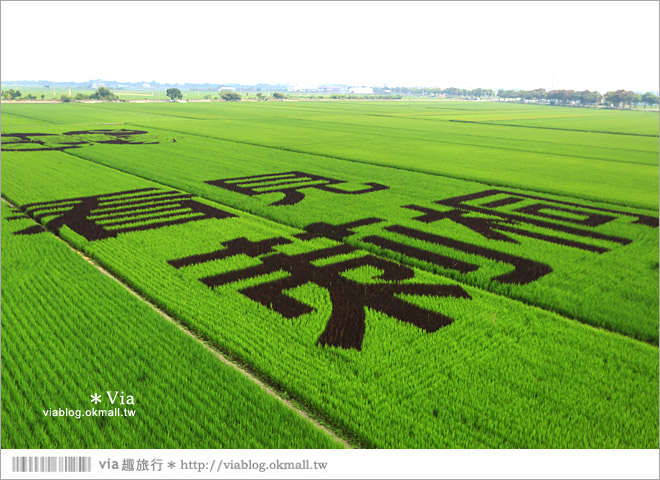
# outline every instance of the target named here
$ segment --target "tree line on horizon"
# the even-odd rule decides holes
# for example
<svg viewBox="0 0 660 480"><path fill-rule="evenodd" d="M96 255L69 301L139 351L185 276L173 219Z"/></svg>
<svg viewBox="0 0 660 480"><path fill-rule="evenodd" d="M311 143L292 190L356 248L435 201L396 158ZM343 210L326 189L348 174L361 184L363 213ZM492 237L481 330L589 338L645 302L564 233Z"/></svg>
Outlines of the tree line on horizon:
<svg viewBox="0 0 660 480"><path fill-rule="evenodd" d="M642 104L646 106L659 104L659 97L650 92L639 94L633 91L621 89L607 92L603 95L599 92L590 90L578 91L562 89L548 91L542 88L531 90L513 90L499 89L496 94L493 90L479 88L471 90L451 87L439 91L447 97L476 98L498 98L504 101L515 101L527 103L534 102L561 105L574 105L593 106L602 104L616 108L623 106L631 107Z"/></svg>
<svg viewBox="0 0 660 480"><path fill-rule="evenodd" d="M380 89L389 93L398 91L399 95L361 95L354 98L392 98L400 99L404 95L438 96L443 95L450 98L483 99L529 103L541 103L555 105L564 105L587 106L605 105L614 108L627 107L632 108L641 104L647 106L659 104L659 97L651 92L639 94L629 90L620 89L615 91L608 91L603 96L600 92L590 90L578 91L562 89L548 91L542 88L531 90L512 90L500 89L496 92L491 89L478 88L474 89L463 89L454 87L444 88L424 88L394 87L389 90L385 87ZM59 101L66 102L88 100L102 100L107 101L120 100L117 96L105 87L101 86L93 93L89 95L78 93L74 96L62 95ZM29 94L23 97L20 90L8 89L1 92L2 100L36 100L36 96ZM220 97L226 101L240 101L242 96L233 92L223 92ZM182 99L182 94L178 88L169 88L166 94L171 100ZM272 95L274 99L289 98L276 92ZM353 98L349 96L333 95L329 98ZM375 87L374 93L384 93L377 92ZM258 93L259 100L262 95ZM41 95L42 101L45 95Z"/></svg>
<svg viewBox="0 0 660 480"><path fill-rule="evenodd" d="M659 104L658 96L650 92L639 94L629 90L620 89L615 91L608 91L604 95L599 92L590 90L578 91L565 89L549 90L542 88L531 90L515 90L501 89L497 90L480 88L468 89L453 87L446 88L396 87L373 88L375 93L390 92L398 93L402 95L423 96L444 96L450 98L481 99L508 101L514 101L524 103L541 103L557 105L572 105L589 106L604 105L616 108L627 106L631 107L642 104L646 106Z"/></svg>

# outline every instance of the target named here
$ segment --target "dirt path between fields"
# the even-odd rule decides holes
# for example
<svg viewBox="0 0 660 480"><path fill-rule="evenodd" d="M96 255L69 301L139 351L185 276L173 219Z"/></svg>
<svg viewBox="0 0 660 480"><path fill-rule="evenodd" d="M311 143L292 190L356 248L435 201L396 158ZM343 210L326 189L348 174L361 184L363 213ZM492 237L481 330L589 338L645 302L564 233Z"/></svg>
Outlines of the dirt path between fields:
<svg viewBox="0 0 660 480"><path fill-rule="evenodd" d="M193 332L188 329L123 282L117 277L90 258L84 253L78 250L56 234L38 223L43 227L46 232L52 234L69 248L75 252L99 271L113 280L134 296L149 306L162 317L174 325L180 330L202 345L221 362L235 369L256 384L268 394L272 396L310 422L316 427L340 443L346 448L354 448L354 446L293 402L285 398L250 371L241 365L230 359L207 342L200 338ZM2 197L2 202L13 208L18 208L6 199ZM26 215L26 219L34 220Z"/></svg>

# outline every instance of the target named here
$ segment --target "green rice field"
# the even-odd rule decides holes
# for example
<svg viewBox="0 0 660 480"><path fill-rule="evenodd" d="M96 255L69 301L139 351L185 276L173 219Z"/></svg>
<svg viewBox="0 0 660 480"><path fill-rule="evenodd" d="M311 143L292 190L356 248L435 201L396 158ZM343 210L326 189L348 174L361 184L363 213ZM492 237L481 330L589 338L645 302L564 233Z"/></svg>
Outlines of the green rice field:
<svg viewBox="0 0 660 480"><path fill-rule="evenodd" d="M659 448L658 115L651 112L479 102L419 101L283 102L5 104L2 113L2 395L2 445L10 448ZM42 413L49 408L92 408L91 393L121 391L136 397L134 418L52 418ZM83 256L117 278L116 282L89 263ZM271 389L259 388L243 371Z"/></svg>

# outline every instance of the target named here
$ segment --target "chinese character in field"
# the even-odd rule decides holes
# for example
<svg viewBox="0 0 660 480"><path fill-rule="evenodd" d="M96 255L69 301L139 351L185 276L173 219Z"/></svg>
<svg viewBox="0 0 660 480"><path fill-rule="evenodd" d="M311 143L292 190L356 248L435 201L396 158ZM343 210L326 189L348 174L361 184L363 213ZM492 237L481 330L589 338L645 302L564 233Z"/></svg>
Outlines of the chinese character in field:
<svg viewBox="0 0 660 480"><path fill-rule="evenodd" d="M159 142L145 142L143 137L137 137L148 133L147 131L123 129L94 129L96 130L72 131L63 133L64 136L73 138L83 143L90 143L124 145L132 145L155 144Z"/></svg>
<svg viewBox="0 0 660 480"><path fill-rule="evenodd" d="M208 219L221 219L236 216L193 199L193 195L172 190L168 191L151 188L140 189L107 194L23 205L20 209L38 221L53 217L45 222L46 228L56 231L65 225L90 241L115 237L121 233L155 229L163 227ZM39 233L43 230L41 226L33 226L14 233L18 235Z"/></svg>
<svg viewBox="0 0 660 480"><path fill-rule="evenodd" d="M299 190L315 189L337 194L348 195L358 195L388 189L389 187L376 183L364 183L370 187L364 189L351 191L331 186L346 182L343 181L298 171L224 179L209 181L205 183L248 196L261 195L271 193L283 193L285 197L269 206L292 205L297 204L305 198L305 194Z"/></svg>
<svg viewBox="0 0 660 480"><path fill-rule="evenodd" d="M611 249L602 244L613 243L624 245L631 243L630 239L598 232L592 229L622 217L631 217L636 219L633 223L653 228L658 228L658 218L617 210L596 207L535 196L500 190L489 190L461 196L433 202L449 209L439 210L409 204L405 208L422 212L415 220L425 223L447 220L460 224L488 239L513 243L519 243L510 233L560 245L603 254Z"/></svg>
<svg viewBox="0 0 660 480"><path fill-rule="evenodd" d="M61 151L81 147L85 145L98 144L133 145L155 144L159 142L147 142L144 137L137 137L148 133L147 131L123 129L97 129L91 130L65 132L61 134L49 133L2 133L2 150L12 152L39 151Z"/></svg>
<svg viewBox="0 0 660 480"><path fill-rule="evenodd" d="M2 133L2 151L12 151L16 152L29 151L60 151L73 148L79 148L80 142L69 139L68 143L59 142L55 144L59 136L57 134L43 133Z"/></svg>
<svg viewBox="0 0 660 480"><path fill-rule="evenodd" d="M273 247L292 242L287 239L280 237L256 242L240 238L225 243L222 249L212 252L169 261L171 265L177 268L243 254L260 259L260 265L201 278L201 282L212 288L280 271L288 272L287 277L248 287L240 288L240 293L264 306L271 308L286 318L294 318L312 311L311 307L285 294L286 290L311 282L327 289L332 303L332 312L323 332L318 339L319 344L361 350L365 329L365 308L376 310L428 332L433 332L451 323L453 319L442 314L422 308L400 298L400 294L442 297L471 298L465 290L456 285L446 285L401 283L414 277L414 271L410 268L397 263L369 255L316 265L316 261L354 252L356 248L346 245L341 245L295 255L288 255L276 252ZM365 266L374 267L382 273L376 278L378 283L363 283L344 277L343 272Z"/></svg>
<svg viewBox="0 0 660 480"><path fill-rule="evenodd" d="M529 259L453 239L445 236L437 235L400 225L382 226L383 231L397 234L406 237L406 242L401 242L378 235L371 235L363 237L361 241L393 252L430 263L442 268L456 271L463 274L479 270L479 265L463 260L456 259L450 255L444 255L411 245L410 239L421 240L429 244L437 245L511 265L515 268L509 273L496 276L492 280L502 283L517 284L525 284L530 283L553 271L548 265ZM354 229L384 221L378 218L366 218L339 225L335 225L323 222L311 224L305 227L307 231L306 236L323 236L339 240L343 239L354 234Z"/></svg>

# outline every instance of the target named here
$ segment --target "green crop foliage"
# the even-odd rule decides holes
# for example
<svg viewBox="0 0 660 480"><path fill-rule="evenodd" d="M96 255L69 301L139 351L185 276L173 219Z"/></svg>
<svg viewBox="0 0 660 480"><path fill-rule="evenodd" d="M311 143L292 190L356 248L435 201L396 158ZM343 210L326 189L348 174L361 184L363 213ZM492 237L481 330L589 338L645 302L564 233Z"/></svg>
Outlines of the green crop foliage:
<svg viewBox="0 0 660 480"><path fill-rule="evenodd" d="M274 221L301 229L318 222L338 224L374 217L384 220L380 223L359 228L343 241L375 253L556 312L574 319L652 343L658 344L658 310L657 227L636 223L636 215L658 216L654 211L525 190L502 188L507 192L536 196L542 199L513 204L496 211L536 220L548 218L517 213L521 205L558 201L580 205L557 212L568 220L551 219L552 229L530 224L520 226L525 233L502 232L505 240L488 237L471 227L448 218L425 224L417 220L421 212L403 207L411 205L441 211L452 210L434 202L494 188L480 183L336 159L320 164L315 156L185 134L170 136L167 131L152 128L145 136L147 142L155 141L159 144L124 146L97 144L84 148L66 150L67 158L52 152L19 152L5 155L5 163L22 172L15 178L23 178L48 155L52 157L46 168L60 170L78 159L89 160L198 195ZM270 206L284 197L283 193L267 193L250 196L206 183L213 180L269 174L290 171L301 171L343 181L336 187L346 191L363 189L370 182L386 185L388 189L360 195L343 195L316 189L302 189L305 199L293 205ZM541 263L550 267L553 272L523 286L492 280L512 269L510 265L493 259L397 235L385 230L393 225L400 225ZM363 239L374 234L479 266L474 272L460 272L383 248ZM615 214L613 221L592 227L584 224L584 213L606 215L610 213L589 208L612 210L631 214ZM598 251L558 244L564 240L602 249ZM136 177L131 177L131 183L122 188L122 180L116 183L116 192L131 188ZM552 228L579 228L580 235ZM312 185L316 183L302 180L287 186ZM607 236L610 240L582 236L591 234ZM528 235L547 235L554 239L535 238ZM626 163L604 163L626 168ZM507 196L501 194L492 196L493 201ZM125 129L147 127L123 125ZM625 239L624 245L611 238ZM554 207L565 208L555 202Z"/></svg>
<svg viewBox="0 0 660 480"><path fill-rule="evenodd" d="M215 142L198 143L183 134L174 143L153 145L93 145L70 152L19 152L3 155L2 195L51 227L68 212L48 204L41 210L29 204L94 196L94 205L87 213L80 211L57 228L58 234L82 250L200 336L244 362L363 446L386 448L658 448L658 346L603 330L456 280L429 268L412 268L355 247L379 225L361 226L354 245L326 238L305 236L300 228L279 223L199 196L165 201L160 199L193 190L188 184L209 193L223 190L202 182L213 167L216 179L232 177L231 164L200 154ZM363 195L346 195L333 206L331 192L310 189L299 204L268 209L305 207L292 217L296 222L356 220L376 211L376 205L360 209L360 202L379 202L385 226L410 220L416 212L400 208L412 198L406 193L417 188L416 202L438 199L421 195L423 186L414 175L406 189L400 186ZM173 215L164 218L188 222L123 232L148 209L157 216L156 208L172 208ZM344 188L363 188L365 182L388 183L361 171L351 175L342 163L321 173L350 182ZM632 227L625 217L607 226L613 232L632 232L642 251L653 248L653 240L643 234L643 224ZM103 212L115 214L117 236L84 227ZM186 151L179 144L190 147L189 159L200 156L185 174L181 162L167 161L163 150L168 144L177 155ZM447 196L478 192L483 186L456 181L441 188ZM346 329L325 343L320 341L340 312L348 310ZM255 212L282 197L281 193L248 198ZM151 177L180 175L182 186L145 179L147 162L151 162ZM443 317L451 321L432 331L410 322L415 319L422 325ZM347 346L343 333L355 335L364 319L361 343ZM490 276L505 274L509 270L496 263L483 271ZM126 161L109 159L112 147L131 154ZM23 242L51 234L34 233L18 239ZM83 158L94 150L94 162ZM180 216L183 200L188 213ZM162 130L149 132L161 139ZM153 155L142 163L140 156ZM224 192L228 200L235 192Z"/></svg>
<svg viewBox="0 0 660 480"><path fill-rule="evenodd" d="M654 113L488 103L466 106L459 103L377 102L364 105L338 102L290 104L261 102L237 105L197 104L152 104L57 105L48 110L38 105L6 105L5 112L18 112L26 118L34 118L55 123L80 122L126 122L139 126L164 129L175 135L181 133L264 146L271 150L282 149L313 154L318 162L332 163L334 158L480 181L492 185L507 186L638 207L658 209L658 118ZM548 128L515 128L516 122L523 122L530 117L538 123L548 122ZM640 134L629 134L632 127ZM496 125L500 121L512 126Z"/></svg>
<svg viewBox="0 0 660 480"><path fill-rule="evenodd" d="M36 224L27 217L6 221L15 214L2 202L2 303L3 307L2 364L2 443L4 448L252 448L336 448L337 443L234 369L222 363L205 348L91 265L49 233L25 237L12 233ZM114 405L136 411L134 417L53 417L44 415L43 410L113 409L104 393L108 390L113 393L118 390L134 396L136 405ZM101 393L105 401L96 405L89 402L92 393Z"/></svg>
<svg viewBox="0 0 660 480"><path fill-rule="evenodd" d="M651 113L471 102L242 103L7 105L3 108L3 196L81 250L212 345L240 360L360 446L384 448L658 448L658 214L658 121ZM10 234L16 246L51 237L51 233ZM3 289L3 307L19 308L16 298L6 300ZM28 302L32 317L40 303ZM170 334L160 333L162 341L173 341ZM64 362L79 362L73 353ZM189 436L191 447L202 445Z"/></svg>

